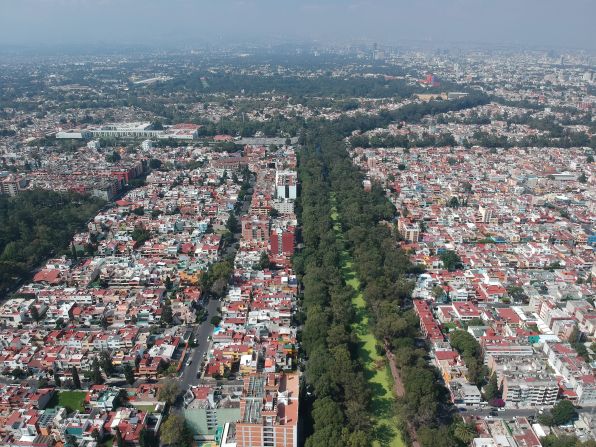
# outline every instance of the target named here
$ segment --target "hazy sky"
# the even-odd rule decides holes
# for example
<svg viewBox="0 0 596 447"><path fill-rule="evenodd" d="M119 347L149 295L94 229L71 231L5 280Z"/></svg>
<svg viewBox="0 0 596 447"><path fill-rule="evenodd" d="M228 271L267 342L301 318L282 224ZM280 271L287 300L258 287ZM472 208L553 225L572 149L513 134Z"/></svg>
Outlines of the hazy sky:
<svg viewBox="0 0 596 447"><path fill-rule="evenodd" d="M456 42L511 44L596 48L596 0L282 0L0 0L0 44L55 45L66 43L81 44L147 44L153 46L199 46L204 42L247 41L285 38L289 40L319 40L325 42L345 42L365 39L382 43L397 43L407 40L429 41L438 44Z"/></svg>

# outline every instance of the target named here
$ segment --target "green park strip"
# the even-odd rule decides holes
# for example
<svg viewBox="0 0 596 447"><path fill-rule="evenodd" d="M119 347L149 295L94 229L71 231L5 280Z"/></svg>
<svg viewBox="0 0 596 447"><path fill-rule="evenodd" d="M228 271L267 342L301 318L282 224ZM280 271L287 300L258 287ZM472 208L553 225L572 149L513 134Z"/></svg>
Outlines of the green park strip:
<svg viewBox="0 0 596 447"><path fill-rule="evenodd" d="M372 390L371 415L375 425L373 433L374 438L373 447L406 447L401 435L397 427L397 421L394 415L394 407L393 380L386 366L385 358L377 353L375 346L376 340L370 329L368 314L365 301L360 288L360 283L352 266L352 260L350 254L346 249L342 249L341 258L342 276L346 283L356 291L352 303L356 311L356 319L352 327L359 340L359 357L365 368L365 376ZM334 229L338 240L343 243L343 233L336 208L333 206L331 217L334 223Z"/></svg>

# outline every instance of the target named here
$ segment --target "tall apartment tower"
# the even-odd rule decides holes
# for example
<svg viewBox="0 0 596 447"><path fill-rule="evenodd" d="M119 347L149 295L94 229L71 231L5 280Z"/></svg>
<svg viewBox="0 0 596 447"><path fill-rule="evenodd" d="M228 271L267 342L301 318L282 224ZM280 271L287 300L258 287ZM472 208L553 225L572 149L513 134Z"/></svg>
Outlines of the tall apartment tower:
<svg viewBox="0 0 596 447"><path fill-rule="evenodd" d="M242 397L240 403L241 416L236 425L236 447L298 447L298 408L299 374L271 373L252 375L245 378Z"/></svg>

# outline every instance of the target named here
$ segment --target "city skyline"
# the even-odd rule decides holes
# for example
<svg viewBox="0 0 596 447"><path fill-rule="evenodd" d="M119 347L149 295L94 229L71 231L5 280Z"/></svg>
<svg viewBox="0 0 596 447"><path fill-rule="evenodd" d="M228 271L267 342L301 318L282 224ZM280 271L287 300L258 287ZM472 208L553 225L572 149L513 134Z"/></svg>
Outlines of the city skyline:
<svg viewBox="0 0 596 447"><path fill-rule="evenodd" d="M34 47L73 45L145 45L153 47L187 47L244 42L272 43L285 41L290 42L348 43L366 41L389 45L420 42L433 46L446 46L462 44L506 45L523 47L595 49L596 34L590 21L596 14L596 4L587 0L560 1L556 0L519 2L508 0L498 2L461 0L414 2L406 0L391 1L328 0L317 2L311 0L278 2L263 0L224 1L213 3L196 0L175 0L171 2L128 0L119 3L114 0L8 0L3 6L4 13L0 19L0 40L7 46L15 45Z"/></svg>

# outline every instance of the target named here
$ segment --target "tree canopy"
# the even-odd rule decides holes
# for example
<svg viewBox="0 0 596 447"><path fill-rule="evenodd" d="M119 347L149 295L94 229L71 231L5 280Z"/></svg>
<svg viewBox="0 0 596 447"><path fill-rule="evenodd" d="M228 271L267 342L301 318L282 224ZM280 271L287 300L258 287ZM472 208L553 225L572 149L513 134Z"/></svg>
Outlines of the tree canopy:
<svg viewBox="0 0 596 447"><path fill-rule="evenodd" d="M105 202L97 198L70 193L61 193L39 190L23 191L16 197L0 196L0 298L16 283L15 279L24 279L30 275L30 271L50 256L70 253L69 244L73 236L97 211Z"/></svg>

